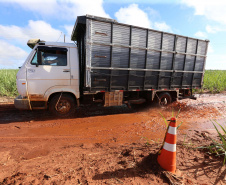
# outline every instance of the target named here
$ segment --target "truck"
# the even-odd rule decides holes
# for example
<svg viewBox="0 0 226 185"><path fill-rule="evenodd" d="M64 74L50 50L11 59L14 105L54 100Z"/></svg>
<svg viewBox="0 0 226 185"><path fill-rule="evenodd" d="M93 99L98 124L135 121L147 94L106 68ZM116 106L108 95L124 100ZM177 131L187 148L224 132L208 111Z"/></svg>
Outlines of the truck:
<svg viewBox="0 0 226 185"><path fill-rule="evenodd" d="M15 108L26 110L48 109L54 114L58 116L65 117L73 115L79 106L87 104L99 104L105 107L138 104L155 102L161 106L165 106L178 99L189 98L195 98L191 90L202 88L207 55L208 41L141 27L120 23L113 19L94 16L92 15L85 15L83 16L78 16L71 35L71 43L51 42L34 39L29 40L27 44L32 50L24 63L17 73L17 88L20 95L14 100Z"/></svg>

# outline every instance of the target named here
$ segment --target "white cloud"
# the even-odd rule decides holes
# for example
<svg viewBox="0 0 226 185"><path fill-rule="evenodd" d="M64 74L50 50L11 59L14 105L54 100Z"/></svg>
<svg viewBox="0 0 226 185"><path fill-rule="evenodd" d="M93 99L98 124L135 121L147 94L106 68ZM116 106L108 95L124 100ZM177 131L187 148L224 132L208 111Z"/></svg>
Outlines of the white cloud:
<svg viewBox="0 0 226 185"><path fill-rule="evenodd" d="M148 14L149 16L155 19L156 18L160 18L161 17L158 11L155 10L149 7L148 7L144 9Z"/></svg>
<svg viewBox="0 0 226 185"><path fill-rule="evenodd" d="M208 55L207 58L206 65L206 69L211 69L226 70L226 64L225 66L226 60L226 55L222 54L216 54L212 53Z"/></svg>
<svg viewBox="0 0 226 185"><path fill-rule="evenodd" d="M207 25L206 27L206 31L209 33L215 33L223 31L226 31L226 25L224 26L213 26Z"/></svg>
<svg viewBox="0 0 226 185"><path fill-rule="evenodd" d="M43 21L34 21L30 20L28 26L28 27L23 30L25 34L27 34L29 37L40 38L44 40L56 41L59 37L61 33L61 31L53 28L52 27L51 25Z"/></svg>
<svg viewBox="0 0 226 185"><path fill-rule="evenodd" d="M0 67L7 68L16 68L21 65L24 61L28 54L28 53L19 47L14 45L20 45L26 47L28 46L25 46L28 40L32 38L40 38L41 40L52 41L57 41L59 38L59 41L63 41L63 35L61 35L61 31L53 28L51 25L43 21L36 21L30 20L27 26L23 27L19 27L14 25L6 26L0 25L0 36L1 40L0 51ZM70 38L67 39L70 40Z"/></svg>
<svg viewBox="0 0 226 185"><path fill-rule="evenodd" d="M207 19L215 21L222 24L226 24L226 18L225 20L226 14L225 8L226 6L226 1L224 0L187 0L182 0L180 1L190 7L193 7L195 10L195 15L202 15L206 17Z"/></svg>
<svg viewBox="0 0 226 185"><path fill-rule="evenodd" d="M195 33L195 37L202 38L207 38L207 34L204 32L199 31Z"/></svg>
<svg viewBox="0 0 226 185"><path fill-rule="evenodd" d="M23 64L25 58L27 57L28 53L22 49L13 45L10 44L2 40L0 40L0 59L0 66L3 66L3 68L15 68Z"/></svg>
<svg viewBox="0 0 226 185"><path fill-rule="evenodd" d="M127 7L123 8L120 8L115 14L115 16L119 22L127 24L130 24L143 27L150 28L152 24L148 17L148 14L139 8L137 4L132 4Z"/></svg>
<svg viewBox="0 0 226 185"><path fill-rule="evenodd" d="M73 0L30 0L32 1L24 0L0 0L0 2L9 3L10 3L15 6L19 6L23 8L24 10L34 12L39 14L42 16L49 18L53 18L71 20L75 20L77 16L88 14L96 15L97 16L110 17L105 11L103 7L103 0Z"/></svg>
<svg viewBox="0 0 226 185"><path fill-rule="evenodd" d="M172 31L171 27L164 22L155 22L154 24L154 28L158 30L168 32L172 32Z"/></svg>
<svg viewBox="0 0 226 185"><path fill-rule="evenodd" d="M76 16L88 14L99 16L107 17L111 18L110 17L105 11L103 7L103 0L71 0L72 1L68 0L70 3L74 4L72 11L72 13ZM60 0L64 3L66 1L62 0Z"/></svg>
<svg viewBox="0 0 226 185"><path fill-rule="evenodd" d="M74 25L65 25L64 27L66 31L67 36L68 35L71 35L72 31L74 27Z"/></svg>
<svg viewBox="0 0 226 185"><path fill-rule="evenodd" d="M178 3L181 1L179 0L170 0L172 1L166 0L148 0L150 1L146 0L122 0L124 1L120 0L106 0L106 2L114 4L128 4L135 3L146 4L150 5L151 4L171 4Z"/></svg>
<svg viewBox="0 0 226 185"><path fill-rule="evenodd" d="M71 34L74 27L74 25L64 25L64 29L66 30L66 40L65 38L66 42L72 42L71 39Z"/></svg>
<svg viewBox="0 0 226 185"><path fill-rule="evenodd" d="M52 27L51 25L43 21L35 21L31 20L27 23L29 24L25 27L20 27L12 25L10 26L6 26L0 25L0 37L5 39L7 40L11 40L19 42L23 44L26 44L27 41L32 38L39 38L43 40L52 41L57 41L61 33L61 31L53 28Z"/></svg>
<svg viewBox="0 0 226 185"><path fill-rule="evenodd" d="M154 22L150 21L149 16L154 17L160 17L159 13L153 9L152 9L148 7L144 10L148 11L146 12L139 8L137 4L132 4L127 7L123 8L120 8L115 14L116 19L117 17L118 22L122 23L129 24L142 27L149 28L153 28L161 31L172 32L172 31L171 27L164 22Z"/></svg>
<svg viewBox="0 0 226 185"><path fill-rule="evenodd" d="M211 43L208 45L208 53L213 53L214 51L214 50Z"/></svg>

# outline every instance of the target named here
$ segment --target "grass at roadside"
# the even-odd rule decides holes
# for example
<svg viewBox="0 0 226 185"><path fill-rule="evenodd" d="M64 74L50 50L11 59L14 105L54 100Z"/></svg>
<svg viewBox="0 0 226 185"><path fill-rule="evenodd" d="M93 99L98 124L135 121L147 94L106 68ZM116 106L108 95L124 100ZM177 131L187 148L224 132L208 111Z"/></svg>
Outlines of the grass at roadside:
<svg viewBox="0 0 226 185"><path fill-rule="evenodd" d="M210 154L215 154L217 156L222 156L224 157L223 164L224 165L225 165L226 159L226 132L225 128L226 129L224 125L219 124L216 120L212 120L213 125L217 132L220 139L220 141L216 141L215 139L209 138L214 142L211 145L207 146L198 147L201 149L207 149ZM220 128L218 130L217 126L217 124Z"/></svg>
<svg viewBox="0 0 226 185"><path fill-rule="evenodd" d="M18 94L16 86L16 75L18 71L18 70L14 69L16 70L10 69L4 69L0 70L0 96L14 97Z"/></svg>
<svg viewBox="0 0 226 185"><path fill-rule="evenodd" d="M224 91L226 91L226 70L206 70L205 72L204 79L203 90L206 90L211 92L212 93L218 93Z"/></svg>

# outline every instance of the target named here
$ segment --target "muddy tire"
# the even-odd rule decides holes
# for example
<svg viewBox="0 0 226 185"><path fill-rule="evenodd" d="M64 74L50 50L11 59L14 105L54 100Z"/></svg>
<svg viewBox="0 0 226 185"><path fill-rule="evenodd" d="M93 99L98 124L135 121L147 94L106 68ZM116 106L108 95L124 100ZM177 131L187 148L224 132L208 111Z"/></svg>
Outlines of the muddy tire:
<svg viewBox="0 0 226 185"><path fill-rule="evenodd" d="M72 116L75 112L76 107L76 103L75 98L72 97L72 96L65 94L60 95L60 94L55 96L50 100L49 105L49 109L51 113L58 117L67 117Z"/></svg>
<svg viewBox="0 0 226 185"><path fill-rule="evenodd" d="M172 101L172 98L170 94L166 92L162 93L158 96L158 105L162 107L169 105Z"/></svg>

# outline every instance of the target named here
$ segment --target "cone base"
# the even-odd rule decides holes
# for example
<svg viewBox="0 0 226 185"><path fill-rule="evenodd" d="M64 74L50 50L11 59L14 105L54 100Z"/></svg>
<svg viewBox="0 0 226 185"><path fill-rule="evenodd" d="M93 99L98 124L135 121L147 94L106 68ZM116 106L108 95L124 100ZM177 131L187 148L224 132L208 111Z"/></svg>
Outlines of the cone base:
<svg viewBox="0 0 226 185"><path fill-rule="evenodd" d="M164 149L162 149L161 153L158 157L157 160L160 165L162 168L175 174L176 168L176 152L170 152Z"/></svg>

